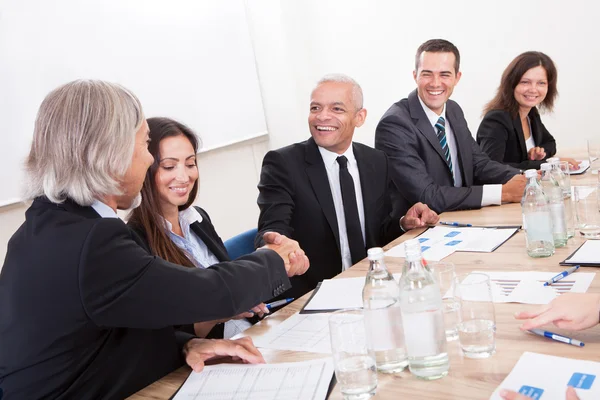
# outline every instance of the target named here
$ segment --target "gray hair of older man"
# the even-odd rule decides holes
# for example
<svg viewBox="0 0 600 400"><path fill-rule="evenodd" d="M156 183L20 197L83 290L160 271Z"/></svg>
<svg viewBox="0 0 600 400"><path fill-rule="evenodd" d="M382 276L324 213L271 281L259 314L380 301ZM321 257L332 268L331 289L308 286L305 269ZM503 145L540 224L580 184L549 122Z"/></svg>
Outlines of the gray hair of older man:
<svg viewBox="0 0 600 400"><path fill-rule="evenodd" d="M34 134L30 152L26 162L26 177L25 198L30 199L44 195L52 202L60 203L68 198L82 206L89 206L97 199L101 199L106 196L123 194L119 179L124 176L132 161L136 133L142 125L144 117L140 102L134 94L120 85L96 80L77 80L59 87L48 94L41 104L35 123Z"/></svg>
<svg viewBox="0 0 600 400"><path fill-rule="evenodd" d="M335 73L333 74L328 74L324 76L318 81L317 86L328 82L347 83L352 85L352 92L353 102L357 110L363 109L363 94L361 86L352 78L344 74Z"/></svg>

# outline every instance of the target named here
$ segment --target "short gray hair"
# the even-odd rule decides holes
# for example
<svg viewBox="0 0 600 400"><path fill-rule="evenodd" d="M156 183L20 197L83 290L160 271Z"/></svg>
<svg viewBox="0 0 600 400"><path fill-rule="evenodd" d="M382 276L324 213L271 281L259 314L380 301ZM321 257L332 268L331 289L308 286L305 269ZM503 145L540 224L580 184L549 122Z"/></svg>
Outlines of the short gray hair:
<svg viewBox="0 0 600 400"><path fill-rule="evenodd" d="M344 74L338 73L332 73L324 76L318 81L317 86L318 86L324 83L330 82L347 83L353 85L352 92L353 100L355 107L359 110L363 108L363 94L361 86L352 78Z"/></svg>
<svg viewBox="0 0 600 400"><path fill-rule="evenodd" d="M60 203L68 198L83 206L91 205L95 200L106 196L123 194L119 179L124 176L132 161L136 133L145 119L140 102L132 92L117 84L94 80L77 80L59 87L48 94L41 104L35 123L34 134L30 152L26 162L26 177L25 198L30 199L44 195L52 202Z"/></svg>

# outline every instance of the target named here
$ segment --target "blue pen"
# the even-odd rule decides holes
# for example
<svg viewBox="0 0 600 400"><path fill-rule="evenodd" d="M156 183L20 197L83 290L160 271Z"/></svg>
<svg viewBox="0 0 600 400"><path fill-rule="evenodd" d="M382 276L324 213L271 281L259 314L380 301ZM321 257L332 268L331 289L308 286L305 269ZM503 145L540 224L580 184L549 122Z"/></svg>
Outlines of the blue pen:
<svg viewBox="0 0 600 400"><path fill-rule="evenodd" d="M546 282L545 282L543 286L548 286L559 281L565 277L576 271L576 270L580 268L580 265L576 265L560 273L552 278Z"/></svg>
<svg viewBox="0 0 600 400"><path fill-rule="evenodd" d="M579 340L573 339L560 335L547 331L540 329L533 329L528 331L540 336L548 338L553 339L553 340L580 347L583 347L585 344Z"/></svg>
<svg viewBox="0 0 600 400"><path fill-rule="evenodd" d="M448 222L440 221L439 223L442 225L458 227L472 227L472 224L468 224L455 222Z"/></svg>
<svg viewBox="0 0 600 400"><path fill-rule="evenodd" d="M293 298L288 298L284 299L266 304L266 307L270 310L273 308L290 303L291 302L295 299Z"/></svg>

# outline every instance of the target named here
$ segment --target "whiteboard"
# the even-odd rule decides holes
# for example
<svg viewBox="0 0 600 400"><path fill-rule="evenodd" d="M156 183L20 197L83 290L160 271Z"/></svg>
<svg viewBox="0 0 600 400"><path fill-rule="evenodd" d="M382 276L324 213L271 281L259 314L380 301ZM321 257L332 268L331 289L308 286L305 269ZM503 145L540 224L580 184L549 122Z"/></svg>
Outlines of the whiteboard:
<svg viewBox="0 0 600 400"><path fill-rule="evenodd" d="M267 130L255 62L243 0L51 0L0 0L0 163L0 206L19 201L23 176L23 163L29 151L37 109L47 93L61 84L77 79L100 79L119 83L133 91L142 103L146 117L163 116L174 118L188 125L201 137L204 151L266 134Z"/></svg>

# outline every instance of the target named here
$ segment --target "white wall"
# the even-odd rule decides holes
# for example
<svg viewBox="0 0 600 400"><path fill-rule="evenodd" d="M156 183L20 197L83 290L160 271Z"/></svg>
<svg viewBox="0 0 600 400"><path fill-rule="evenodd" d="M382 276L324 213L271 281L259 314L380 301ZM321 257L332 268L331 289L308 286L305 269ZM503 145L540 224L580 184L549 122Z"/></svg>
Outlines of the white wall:
<svg viewBox="0 0 600 400"><path fill-rule="evenodd" d="M452 97L460 104L465 112L472 134L476 134L483 105L493 97L503 70L514 57L526 50L543 51L552 57L559 70L559 98L553 115L543 117L546 125L557 140L559 147L584 146L586 134L598 135L589 125L594 116L596 99L598 84L595 75L600 56L597 46L600 36L597 26L598 2L592 1L528 0L507 0L500 2L465 0L438 0L420 1L326 0L282 1L246 0L269 130L273 147L304 139L308 136L306 121L310 91L317 80L326 73L343 72L355 78L363 88L368 116L365 125L357 131L356 140L372 145L377 121L391 104L407 96L415 87L412 75L415 51L422 42L432 38L444 38L453 42L461 52L463 76Z"/></svg>

